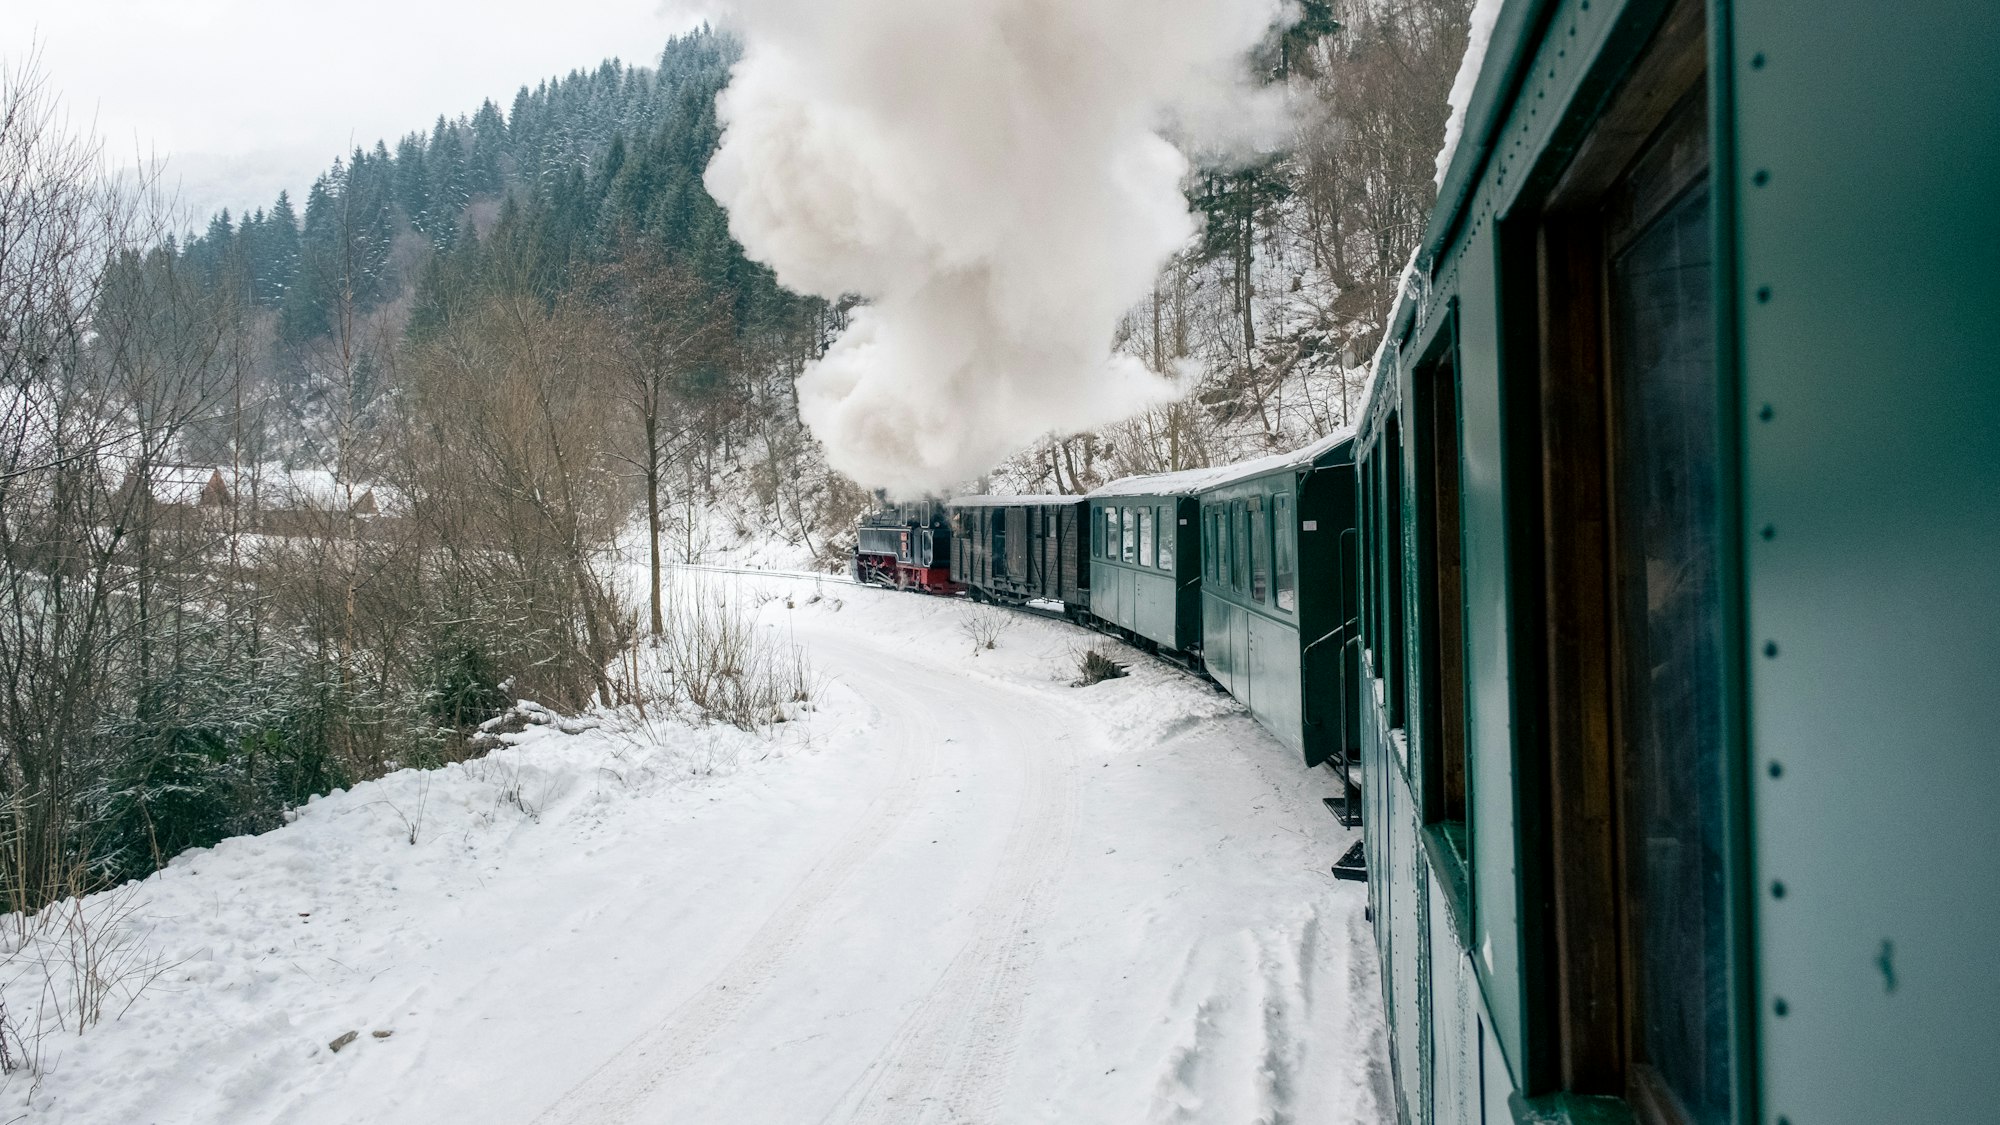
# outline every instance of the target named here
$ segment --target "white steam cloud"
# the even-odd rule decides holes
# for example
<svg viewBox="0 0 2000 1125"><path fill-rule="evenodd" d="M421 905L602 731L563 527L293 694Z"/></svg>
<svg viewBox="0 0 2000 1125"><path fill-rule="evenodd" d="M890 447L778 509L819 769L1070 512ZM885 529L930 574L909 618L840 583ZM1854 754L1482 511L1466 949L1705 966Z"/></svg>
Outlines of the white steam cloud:
<svg viewBox="0 0 2000 1125"><path fill-rule="evenodd" d="M1044 435L1098 427L1174 397L1174 385L1110 349L1118 318L1149 291L1160 267L1195 231L1180 185L1188 163L1161 130L1215 148L1273 114L1244 83L1244 57L1285 13L1286 0L727 0L707 6L743 38L745 52L718 104L726 133L707 174L707 187L729 212L732 233L788 287L834 299L851 293L867 300L829 352L798 379L801 413L842 473L901 496L944 490L979 474Z"/></svg>

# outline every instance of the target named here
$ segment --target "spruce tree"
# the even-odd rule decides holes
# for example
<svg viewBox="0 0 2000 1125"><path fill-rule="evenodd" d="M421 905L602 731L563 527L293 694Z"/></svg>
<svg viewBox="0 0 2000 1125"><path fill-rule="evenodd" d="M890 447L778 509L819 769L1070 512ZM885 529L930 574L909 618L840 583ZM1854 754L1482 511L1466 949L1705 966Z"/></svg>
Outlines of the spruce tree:
<svg viewBox="0 0 2000 1125"><path fill-rule="evenodd" d="M298 218L287 192L281 191L269 215L262 226L255 285L256 299L266 308L279 308L285 303L287 294L297 282L300 260L300 242Z"/></svg>

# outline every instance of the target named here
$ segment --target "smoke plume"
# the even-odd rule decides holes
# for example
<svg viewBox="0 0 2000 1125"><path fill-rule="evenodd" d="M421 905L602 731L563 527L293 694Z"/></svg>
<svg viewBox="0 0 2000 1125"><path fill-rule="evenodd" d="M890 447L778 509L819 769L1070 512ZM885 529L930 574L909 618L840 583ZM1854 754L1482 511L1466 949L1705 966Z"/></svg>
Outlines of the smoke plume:
<svg viewBox="0 0 2000 1125"><path fill-rule="evenodd" d="M1092 429L1172 398L1174 385L1110 348L1119 317L1148 293L1159 269L1195 230L1181 188L1188 161L1162 132L1212 148L1269 113L1244 83L1244 57L1285 13L1286 0L725 0L707 7L742 38L745 51L717 105L726 132L705 179L742 244L794 291L863 298L846 331L798 380L800 411L838 469L860 483L904 496L941 491L977 475L1046 434Z"/></svg>

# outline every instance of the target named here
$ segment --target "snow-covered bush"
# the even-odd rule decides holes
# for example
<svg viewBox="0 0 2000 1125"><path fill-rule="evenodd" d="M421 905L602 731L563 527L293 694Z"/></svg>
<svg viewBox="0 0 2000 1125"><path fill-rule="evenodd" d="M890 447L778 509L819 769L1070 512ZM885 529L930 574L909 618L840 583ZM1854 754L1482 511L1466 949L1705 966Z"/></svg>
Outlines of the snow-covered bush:
<svg viewBox="0 0 2000 1125"><path fill-rule="evenodd" d="M1077 658L1079 678L1073 684L1079 687L1092 685L1107 680L1125 677L1128 673L1125 665L1112 659L1100 648L1093 647L1083 651Z"/></svg>

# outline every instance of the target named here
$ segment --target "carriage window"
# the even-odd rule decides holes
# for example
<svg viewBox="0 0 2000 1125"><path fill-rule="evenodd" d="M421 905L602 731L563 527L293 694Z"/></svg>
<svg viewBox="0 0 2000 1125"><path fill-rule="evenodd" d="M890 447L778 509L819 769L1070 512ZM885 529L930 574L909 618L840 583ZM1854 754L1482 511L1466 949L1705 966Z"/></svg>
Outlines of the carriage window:
<svg viewBox="0 0 2000 1125"><path fill-rule="evenodd" d="M1371 509L1369 527L1371 547L1370 650L1375 659L1374 672L1377 679L1386 679L1386 604L1388 589L1382 464L1385 446L1378 440L1371 462L1371 469L1368 493Z"/></svg>
<svg viewBox="0 0 2000 1125"><path fill-rule="evenodd" d="M1122 542L1121 560L1129 564L1136 559L1136 540L1137 536L1136 517L1136 510L1129 507L1120 509L1122 525Z"/></svg>
<svg viewBox="0 0 2000 1125"><path fill-rule="evenodd" d="M1224 524L1224 505L1215 504L1208 509L1208 575L1218 590L1230 581L1230 533Z"/></svg>
<svg viewBox="0 0 2000 1125"><path fill-rule="evenodd" d="M1639 236L1610 266L1617 518L1615 547L1619 646L1623 659L1619 723L1627 784L1627 902L1637 947L1635 1035L1644 1060L1701 1121L1721 1120L1728 1110L1722 751L1728 733L1720 702L1725 692L1719 503L1719 394L1710 316L1709 207L1704 183Z"/></svg>
<svg viewBox="0 0 2000 1125"><path fill-rule="evenodd" d="M1712 291L1709 123L1702 63L1707 54L1703 6L1675 5L1550 199L1534 249L1542 294L1541 481L1547 620L1544 639L1556 890L1582 906L1555 920L1557 963L1568 994L1616 996L1614 1005L1569 1005L1559 1010L1567 1053L1578 1054L1601 1092L1624 1094L1646 1125L1713 1125L1738 1119L1730 1028L1729 870L1724 860L1730 726L1724 711L1732 639L1724 606L1725 442ZM1570 810L1594 805L1606 811L1590 817Z"/></svg>
<svg viewBox="0 0 2000 1125"><path fill-rule="evenodd" d="M1175 516L1177 505L1170 503L1159 509L1159 520L1158 564L1161 570L1171 571L1174 569L1176 551L1177 523Z"/></svg>
<svg viewBox="0 0 2000 1125"><path fill-rule="evenodd" d="M1005 576L1008 572L1006 521L1004 510L991 510L991 563L992 573L996 576Z"/></svg>
<svg viewBox="0 0 2000 1125"><path fill-rule="evenodd" d="M1386 450L1384 469L1385 522L1383 530L1387 557L1385 568L1387 619L1385 623L1386 676L1389 699L1389 719L1391 728L1402 728L1406 725L1407 689L1405 618L1405 577L1403 543L1403 449L1398 415L1392 412L1387 419L1383 439Z"/></svg>
<svg viewBox="0 0 2000 1125"><path fill-rule="evenodd" d="M1375 632L1373 620L1377 599L1374 585L1376 570L1374 555L1376 536L1373 522L1374 502L1373 454L1364 456L1357 462L1360 499L1357 516L1357 539L1359 567L1360 625L1363 650L1372 657L1375 650Z"/></svg>
<svg viewBox="0 0 2000 1125"><path fill-rule="evenodd" d="M1466 754L1463 653L1463 590L1461 554L1459 385L1453 355L1447 354L1415 376L1418 441L1416 449L1420 506L1418 521L1421 555L1421 710L1425 822L1438 824L1462 864L1469 860L1466 806Z"/></svg>
<svg viewBox="0 0 2000 1125"><path fill-rule="evenodd" d="M1103 509L1092 509L1090 522L1091 544L1091 552L1094 557L1102 558L1104 547L1103 525L1101 515Z"/></svg>
<svg viewBox="0 0 2000 1125"><path fill-rule="evenodd" d="M1265 497L1259 496L1248 500L1250 527L1251 561L1250 572L1250 592L1254 601L1261 603L1267 601L1270 547L1269 542L1269 519L1265 507Z"/></svg>
<svg viewBox="0 0 2000 1125"><path fill-rule="evenodd" d="M1274 576L1274 602L1281 611L1292 612L1296 610L1295 547L1295 534L1291 494L1279 494L1273 498Z"/></svg>
<svg viewBox="0 0 2000 1125"><path fill-rule="evenodd" d="M1247 590L1250 553L1250 530L1248 510L1245 501L1238 500L1231 503L1231 518L1232 560L1231 585L1239 594Z"/></svg>
<svg viewBox="0 0 2000 1125"><path fill-rule="evenodd" d="M1154 509L1149 507L1138 509L1138 562L1140 566L1150 568L1154 565L1155 551L1154 535L1155 531Z"/></svg>

